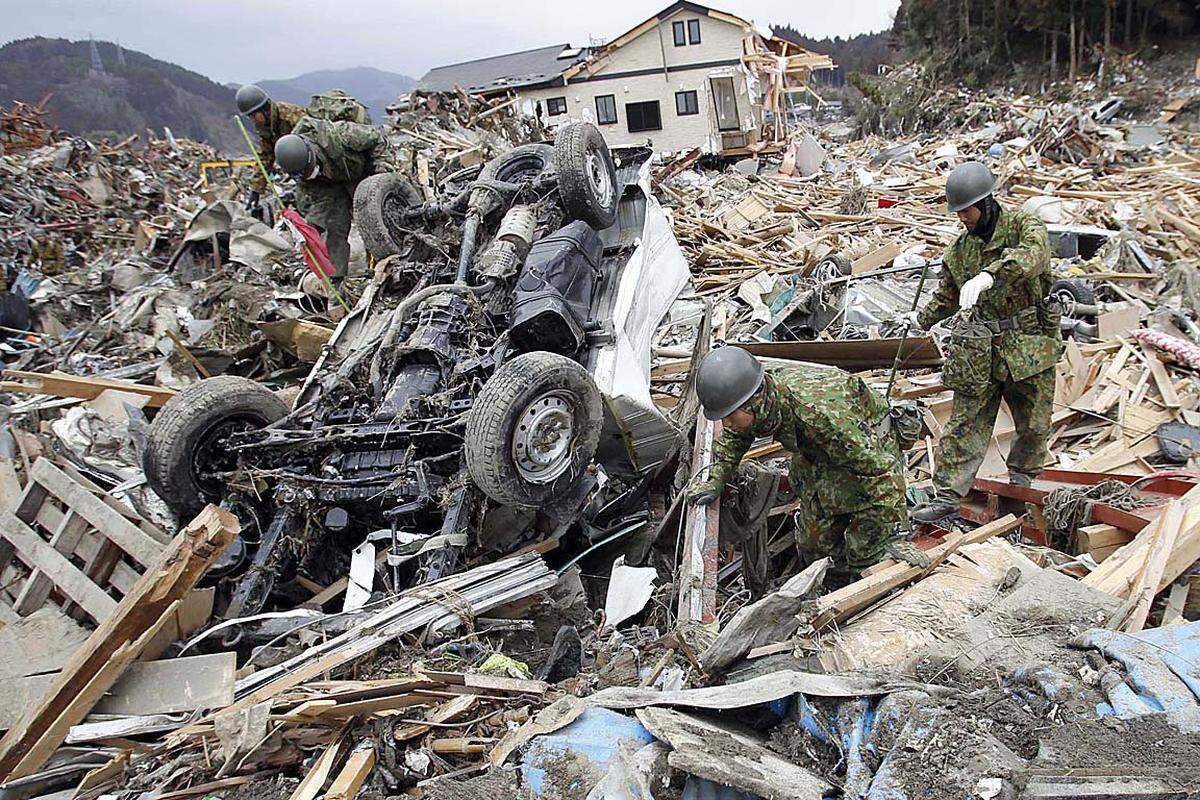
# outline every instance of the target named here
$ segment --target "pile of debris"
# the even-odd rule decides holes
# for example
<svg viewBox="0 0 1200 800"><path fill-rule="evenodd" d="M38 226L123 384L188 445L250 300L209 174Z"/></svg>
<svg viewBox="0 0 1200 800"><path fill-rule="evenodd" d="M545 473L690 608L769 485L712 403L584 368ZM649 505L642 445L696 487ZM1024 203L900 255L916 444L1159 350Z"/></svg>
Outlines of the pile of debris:
<svg viewBox="0 0 1200 800"><path fill-rule="evenodd" d="M415 90L388 109L390 128L415 184L430 196L434 187L456 170L475 167L518 145L544 141L548 136L539 118L524 113L517 97L486 98L480 95L471 95L461 89L456 93Z"/></svg>
<svg viewBox="0 0 1200 800"><path fill-rule="evenodd" d="M1200 751L1200 586L1200 289L1195 276L1200 169L1189 134L1165 127L1151 144L1101 111L1026 106L933 139L850 139L839 125L797 137L779 157L711 172L691 157L654 168L631 157L611 173L623 209L581 205L551 148L512 150L543 135L513 102L414 93L392 124L426 204L403 220L401 246L375 262L348 317L298 288L306 270L287 222L267 226L228 201L237 189L204 184L199 146L165 139L140 149L64 140L2 157L2 256L33 310L32 327L7 339L0 449L0 643L10 653L0 694L0 781L15 796L292 798L630 798L732 796L755 798L1172 796L1198 790L1191 767ZM826 559L800 570L787 489L769 499L768 587L748 586L740 543L722 537L721 506L689 507L682 489L710 458L715 426L697 415L692 368L716 341L738 342L765 359L836 364L918 405L925 429L904 456L913 500L926 490L952 398L941 382L938 331L898 336L893 317L928 296L957 225L941 208L945 172L984 152L1008 196L1053 223L1057 298L1069 305L1051 441L1056 463L1028 487L1003 478L1013 422L1002 413L974 488L953 524L920 531L928 567L882 561L842 588L826 587ZM511 453L534 476L573 417L558 410L558 395L584 379L596 390L589 457L561 460L577 488L562 496L512 480L472 467L472 453ZM550 277L521 288L525 264L590 251L585 267L587 328L557 311L518 316L524 291L552 296ZM473 184L480 164L515 157L544 160L523 185ZM782 457L778 444L760 443L747 457L769 464ZM203 415L236 398L245 413L231 420ZM61 263L42 254L48 236L64 241ZM524 395L550 369L553 392ZM487 421L527 404L513 424ZM446 211L461 194L476 214Z"/></svg>

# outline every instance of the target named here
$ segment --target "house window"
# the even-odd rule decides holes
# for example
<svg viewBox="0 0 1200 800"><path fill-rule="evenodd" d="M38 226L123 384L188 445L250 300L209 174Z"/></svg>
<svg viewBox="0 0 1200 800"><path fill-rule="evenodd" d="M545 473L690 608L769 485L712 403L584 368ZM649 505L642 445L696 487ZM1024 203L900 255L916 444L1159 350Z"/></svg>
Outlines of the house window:
<svg viewBox="0 0 1200 800"><path fill-rule="evenodd" d="M648 102L626 103L626 114L628 130L631 133L656 130L662 130L660 107L658 101L646 101Z"/></svg>
<svg viewBox="0 0 1200 800"><path fill-rule="evenodd" d="M551 116L565 114L567 110L567 105L565 97L559 97L557 98L547 98L546 103L547 114Z"/></svg>
<svg viewBox="0 0 1200 800"><path fill-rule="evenodd" d="M676 21L672 23L674 46L678 47L687 45L685 29L685 23L682 21Z"/></svg>
<svg viewBox="0 0 1200 800"><path fill-rule="evenodd" d="M699 113L698 106L698 93L694 90L675 92L676 111L678 116L694 115Z"/></svg>
<svg viewBox="0 0 1200 800"><path fill-rule="evenodd" d="M598 124L605 125L610 124L614 124L618 121L614 95L604 95L595 97Z"/></svg>
<svg viewBox="0 0 1200 800"><path fill-rule="evenodd" d="M700 44L701 40L700 33L700 23L699 19L691 19L687 21L688 44Z"/></svg>

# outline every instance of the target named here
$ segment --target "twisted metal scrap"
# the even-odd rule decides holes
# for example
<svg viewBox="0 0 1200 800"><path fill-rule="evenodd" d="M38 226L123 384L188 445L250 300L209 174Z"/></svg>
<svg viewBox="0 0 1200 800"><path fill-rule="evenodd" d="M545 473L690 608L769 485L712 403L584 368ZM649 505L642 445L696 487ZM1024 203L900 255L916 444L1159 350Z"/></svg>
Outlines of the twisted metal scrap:
<svg viewBox="0 0 1200 800"><path fill-rule="evenodd" d="M1053 490L1046 498L1043 508L1043 513L1051 540L1074 543L1079 527L1090 523L1093 505L1102 504L1125 511L1131 511L1151 504L1151 502L1139 496L1131 486L1116 480L1105 480L1093 485L1084 487L1064 487Z"/></svg>

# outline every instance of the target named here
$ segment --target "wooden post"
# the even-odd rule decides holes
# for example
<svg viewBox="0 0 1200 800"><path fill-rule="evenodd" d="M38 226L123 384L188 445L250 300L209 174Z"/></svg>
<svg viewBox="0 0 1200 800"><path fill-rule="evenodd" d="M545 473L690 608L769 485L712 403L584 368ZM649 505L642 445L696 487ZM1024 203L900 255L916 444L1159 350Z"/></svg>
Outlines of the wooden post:
<svg viewBox="0 0 1200 800"><path fill-rule="evenodd" d="M706 506L693 505L688 508L685 519L683 555L679 573L680 586L677 617L680 624L716 625L717 552L719 532L720 502L719 498ZM720 432L721 423L708 420L701 414L698 418L691 473L697 475L711 464L713 446Z"/></svg>

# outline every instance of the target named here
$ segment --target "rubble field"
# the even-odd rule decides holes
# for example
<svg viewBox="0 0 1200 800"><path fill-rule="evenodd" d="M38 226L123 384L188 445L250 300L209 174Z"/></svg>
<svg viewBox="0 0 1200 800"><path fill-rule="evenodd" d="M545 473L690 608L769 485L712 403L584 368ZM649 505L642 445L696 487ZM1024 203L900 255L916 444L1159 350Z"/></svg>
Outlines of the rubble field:
<svg viewBox="0 0 1200 800"><path fill-rule="evenodd" d="M1200 794L1200 222L1200 91L1191 79L1146 86L1130 63L1119 80L1036 96L922 88L916 67L897 68L860 118L794 122L787 138L735 162L609 146L590 124L547 130L511 99L415 92L393 106L387 129L406 172L366 178L356 194L350 275L336 295L310 265L304 227L284 213L288 184L258 217L242 207L248 168L169 132L94 143L50 128L40 107L0 109L0 633L1 796L8 798L300 800L367 798L621 800L693 798L1159 798ZM715 427L699 414L693 368L717 344L739 344L771 364L805 362L845 368L908 409L919 431L903 454L910 506L926 499L952 400L940 373L948 330L911 331L896 319L929 299L960 224L944 209L947 172L977 158L998 177L997 198L1047 223L1064 338L1050 441L1053 461L1030 487L1009 482L1004 462L1015 428L1003 407L973 489L955 517L915 531L929 567L884 561L843 586L798 554L786 481L770 500L765 585L748 577L749 548L723 523L721 503L693 507L683 493L711 458ZM760 441L746 458L785 471L780 445Z"/></svg>

